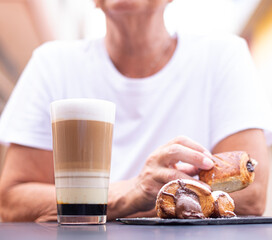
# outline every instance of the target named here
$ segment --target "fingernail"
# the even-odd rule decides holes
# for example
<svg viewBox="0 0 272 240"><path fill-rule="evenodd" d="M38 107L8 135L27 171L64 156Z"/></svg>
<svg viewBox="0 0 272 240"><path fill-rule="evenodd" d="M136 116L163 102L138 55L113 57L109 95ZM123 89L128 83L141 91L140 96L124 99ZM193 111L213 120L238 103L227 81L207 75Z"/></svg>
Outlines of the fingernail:
<svg viewBox="0 0 272 240"><path fill-rule="evenodd" d="M210 158L212 158L212 154L207 150L202 153Z"/></svg>
<svg viewBox="0 0 272 240"><path fill-rule="evenodd" d="M214 165L213 161L210 159L206 157L203 159L203 163L204 167L206 167L208 169L212 168Z"/></svg>

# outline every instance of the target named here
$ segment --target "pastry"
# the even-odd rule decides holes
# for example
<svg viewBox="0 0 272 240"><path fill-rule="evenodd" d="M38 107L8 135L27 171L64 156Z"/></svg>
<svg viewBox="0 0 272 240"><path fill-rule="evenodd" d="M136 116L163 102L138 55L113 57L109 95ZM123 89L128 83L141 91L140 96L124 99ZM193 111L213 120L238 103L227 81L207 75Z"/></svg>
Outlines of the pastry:
<svg viewBox="0 0 272 240"><path fill-rule="evenodd" d="M157 198L156 203L156 207L157 215L162 218L176 218L185 219L204 218L209 217L214 211L214 201L210 189L197 181L184 179L185 180L175 180L168 183L163 186L159 192Z"/></svg>
<svg viewBox="0 0 272 240"><path fill-rule="evenodd" d="M217 218L227 218L236 216L234 212L234 208L235 208L233 199L226 193L222 191L217 191L211 192L209 188L198 182L194 180L182 179L184 180L179 179L170 182L164 185L159 192L157 196L156 205L157 216L161 218L169 218L190 219Z"/></svg>
<svg viewBox="0 0 272 240"><path fill-rule="evenodd" d="M251 159L247 153L242 151L235 151L233 152L227 152L213 155L212 159L215 165L211 170L201 170L199 174L199 179L204 182L211 186L212 191L220 190L229 193L240 190L246 187L253 182L255 174L254 170L257 164L257 162L253 159Z"/></svg>
<svg viewBox="0 0 272 240"><path fill-rule="evenodd" d="M228 193L221 191L213 191L212 194L214 201L214 211L211 216L211 217L218 218L227 218L234 217L237 215L234 213L235 205L233 199L230 197Z"/></svg>

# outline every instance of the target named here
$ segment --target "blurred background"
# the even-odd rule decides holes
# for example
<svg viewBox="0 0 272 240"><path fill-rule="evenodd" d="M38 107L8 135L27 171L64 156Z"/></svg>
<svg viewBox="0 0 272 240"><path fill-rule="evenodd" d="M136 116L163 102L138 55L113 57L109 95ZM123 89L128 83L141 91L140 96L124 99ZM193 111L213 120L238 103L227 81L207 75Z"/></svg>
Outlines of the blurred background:
<svg viewBox="0 0 272 240"><path fill-rule="evenodd" d="M103 14L100 10L96 9L92 0L0 0L0 115L23 69L31 56L33 50L41 44L47 41L58 39L70 40L84 38L92 38L103 37L105 34L105 20ZM272 0L175 0L168 6L165 16L167 27L170 32L193 33L231 33L239 35L247 41L259 73L259 83L265 86L269 99L272 104L272 87ZM272 216L272 184L270 183L269 190L269 203L267 207L266 214ZM5 147L0 146L0 174L5 152Z"/></svg>

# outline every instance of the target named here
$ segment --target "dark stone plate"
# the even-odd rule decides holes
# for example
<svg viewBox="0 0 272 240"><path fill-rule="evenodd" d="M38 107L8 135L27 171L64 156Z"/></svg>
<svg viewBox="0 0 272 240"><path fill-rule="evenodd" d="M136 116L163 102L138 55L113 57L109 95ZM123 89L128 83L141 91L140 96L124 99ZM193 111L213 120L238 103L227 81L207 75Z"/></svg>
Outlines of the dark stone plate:
<svg viewBox="0 0 272 240"><path fill-rule="evenodd" d="M172 219L150 218L121 218L115 219L118 221L126 224L135 225L220 225L241 224L257 224L272 223L272 217L266 217L246 216L248 217L244 217L222 218L218 218L196 219Z"/></svg>

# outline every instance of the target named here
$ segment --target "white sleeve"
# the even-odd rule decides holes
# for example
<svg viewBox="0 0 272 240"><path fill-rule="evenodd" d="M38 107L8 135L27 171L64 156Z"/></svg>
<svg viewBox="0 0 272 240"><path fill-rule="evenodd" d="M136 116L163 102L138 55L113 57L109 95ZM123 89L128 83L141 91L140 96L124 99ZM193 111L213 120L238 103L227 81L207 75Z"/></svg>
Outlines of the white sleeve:
<svg viewBox="0 0 272 240"><path fill-rule="evenodd" d="M219 142L228 136L241 130L256 128L265 130L266 139L268 144L272 144L272 137L271 133L272 129L272 115L270 106L262 88L261 80L256 77L256 70L254 65L246 43L245 41L239 38L235 38L231 43L230 47L224 49L225 54L221 55L220 60L217 64L218 67L214 75L214 82L212 88L211 107L211 137L210 141L211 145L211 149Z"/></svg>
<svg viewBox="0 0 272 240"><path fill-rule="evenodd" d="M3 143L13 143L38 148L52 150L51 129L50 116L49 112L51 99L49 85L45 80L45 73L42 60L39 55L39 51L35 51L19 80L2 114L0 124L0 141Z"/></svg>

